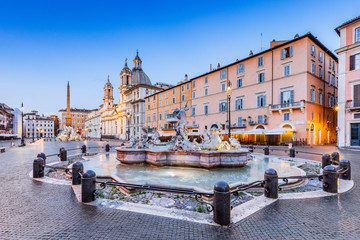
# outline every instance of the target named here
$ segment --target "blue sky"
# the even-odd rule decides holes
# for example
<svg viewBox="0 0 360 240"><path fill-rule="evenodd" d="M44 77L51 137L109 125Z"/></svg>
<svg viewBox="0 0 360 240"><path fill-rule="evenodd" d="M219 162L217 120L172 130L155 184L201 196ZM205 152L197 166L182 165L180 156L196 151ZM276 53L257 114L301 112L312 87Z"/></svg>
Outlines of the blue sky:
<svg viewBox="0 0 360 240"><path fill-rule="evenodd" d="M143 68L153 83L162 82L174 84L184 79L186 73L191 78L208 71L211 63L224 65L247 56L251 49L255 53L268 48L271 40L284 40L293 38L296 33L301 35L310 31L333 52L339 45L339 38L333 29L346 21L360 15L360 1L355 0L329 1L259 1L135 1L0 1L0 101L12 107L19 107L24 101L25 111L36 110L46 114L55 113L66 106L66 83L70 80L71 90L71 107L94 109L102 103L103 88L108 74L115 89L114 93L115 103L119 96L118 89L120 82L119 75L124 64L124 59L129 58L131 68L137 49L143 61Z"/></svg>

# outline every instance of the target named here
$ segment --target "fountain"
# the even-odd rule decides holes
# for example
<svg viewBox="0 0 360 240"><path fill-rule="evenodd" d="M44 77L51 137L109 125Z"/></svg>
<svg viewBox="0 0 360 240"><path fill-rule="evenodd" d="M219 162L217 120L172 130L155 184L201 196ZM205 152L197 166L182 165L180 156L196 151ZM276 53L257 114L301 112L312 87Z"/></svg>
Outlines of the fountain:
<svg viewBox="0 0 360 240"><path fill-rule="evenodd" d="M206 129L202 136L203 140L200 144L195 141L189 141L186 126L186 111L190 108L186 105L181 109L175 109L173 113L175 114L178 120L175 130L175 133L167 147L159 149L156 145L158 139L154 138L149 140L148 133L144 127L139 139L131 139L129 147L124 147L116 148L117 158L121 163L129 164L146 163L157 166L170 166L193 167L213 168L218 167L242 167L247 164L250 157L248 149L242 149L240 144L235 138L230 138L230 143L222 140L218 134L220 129L216 123L212 125L209 133Z"/></svg>
<svg viewBox="0 0 360 240"><path fill-rule="evenodd" d="M57 137L58 140L63 141L79 141L81 140L81 136L70 126L64 126L62 131L61 131Z"/></svg>

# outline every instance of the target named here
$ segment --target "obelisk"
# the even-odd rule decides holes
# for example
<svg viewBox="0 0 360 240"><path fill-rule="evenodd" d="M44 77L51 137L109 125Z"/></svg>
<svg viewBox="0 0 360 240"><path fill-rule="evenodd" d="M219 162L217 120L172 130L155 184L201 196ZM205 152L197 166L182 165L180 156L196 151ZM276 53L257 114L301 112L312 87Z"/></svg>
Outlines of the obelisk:
<svg viewBox="0 0 360 240"><path fill-rule="evenodd" d="M66 126L72 126L72 120L70 110L70 87L69 82L68 80L67 89L67 106L65 120L66 118Z"/></svg>

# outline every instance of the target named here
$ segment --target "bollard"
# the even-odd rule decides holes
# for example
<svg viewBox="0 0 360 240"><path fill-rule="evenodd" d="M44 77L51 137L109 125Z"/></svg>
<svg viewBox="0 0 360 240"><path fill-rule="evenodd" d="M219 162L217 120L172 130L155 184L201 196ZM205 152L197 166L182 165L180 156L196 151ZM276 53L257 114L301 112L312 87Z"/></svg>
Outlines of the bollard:
<svg viewBox="0 0 360 240"><path fill-rule="evenodd" d="M106 152L109 152L110 150L110 145L108 144L106 144L105 148Z"/></svg>
<svg viewBox="0 0 360 240"><path fill-rule="evenodd" d="M323 170L323 191L331 193L337 193L338 187L338 175L337 170L334 166L330 165L327 165Z"/></svg>
<svg viewBox="0 0 360 240"><path fill-rule="evenodd" d="M46 165L46 157L45 153L41 153L37 155L38 158L42 158L44 161L44 165Z"/></svg>
<svg viewBox="0 0 360 240"><path fill-rule="evenodd" d="M83 145L81 148L81 150L83 154L86 153L87 148L86 145Z"/></svg>
<svg viewBox="0 0 360 240"><path fill-rule="evenodd" d="M226 182L220 181L221 182L217 182L214 186L214 192L213 205L214 207L213 220L217 223L221 225L229 225L230 223L230 213L231 209L230 204L230 190L229 186Z"/></svg>
<svg viewBox="0 0 360 240"><path fill-rule="evenodd" d="M60 148L60 156L59 154L60 158L60 161L66 161L67 159L67 152L64 148Z"/></svg>
<svg viewBox="0 0 360 240"><path fill-rule="evenodd" d="M278 175L275 169L270 168L265 171L264 178L265 182L264 187L264 193L265 197L270 198L274 198L274 199L278 198Z"/></svg>
<svg viewBox="0 0 360 240"><path fill-rule="evenodd" d="M339 164L339 153L338 152L335 152L331 153L331 159L333 163L338 164Z"/></svg>
<svg viewBox="0 0 360 240"><path fill-rule="evenodd" d="M81 194L82 198L82 202L90 202L95 200L96 182L95 184L96 179L96 175L94 171L90 170L88 170L83 174L81 182L82 182L82 192Z"/></svg>
<svg viewBox="0 0 360 240"><path fill-rule="evenodd" d="M342 159L339 164L340 169L342 169L339 171L346 170L345 172L339 174L339 178L345 180L351 180L351 165L349 160L343 159Z"/></svg>
<svg viewBox="0 0 360 240"><path fill-rule="evenodd" d="M249 148L249 152L253 152L254 146L253 145L249 145L248 150Z"/></svg>
<svg viewBox="0 0 360 240"><path fill-rule="evenodd" d="M326 166L331 165L331 159L329 154L323 154L322 157L322 168L323 170Z"/></svg>
<svg viewBox="0 0 360 240"><path fill-rule="evenodd" d="M295 157L295 148L293 147L291 147L289 151L289 157L295 158L293 157Z"/></svg>
<svg viewBox="0 0 360 240"><path fill-rule="evenodd" d="M72 185L80 185L81 183L81 174L83 174L83 164L81 162L77 162L72 165Z"/></svg>
<svg viewBox="0 0 360 240"><path fill-rule="evenodd" d="M264 151L264 155L269 155L269 146L265 146Z"/></svg>
<svg viewBox="0 0 360 240"><path fill-rule="evenodd" d="M43 159L39 157L40 158L36 158L33 163L33 178L39 178L44 177L44 161Z"/></svg>

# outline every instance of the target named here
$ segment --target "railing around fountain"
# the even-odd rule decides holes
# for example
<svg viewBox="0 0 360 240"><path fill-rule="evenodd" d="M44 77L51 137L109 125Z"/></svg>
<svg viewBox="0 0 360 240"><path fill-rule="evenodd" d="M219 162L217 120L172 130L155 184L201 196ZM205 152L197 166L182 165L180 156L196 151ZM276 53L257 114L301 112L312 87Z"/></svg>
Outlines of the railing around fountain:
<svg viewBox="0 0 360 240"><path fill-rule="evenodd" d="M267 169L264 174L264 179L248 183L242 183L230 186L225 182L221 181L216 183L212 191L201 191L195 188L148 184L135 184L118 181L110 176L97 177L95 172L91 170L83 171L83 164L79 161L72 164L71 169L67 167L53 167L45 164L46 157L45 153L40 153L34 161L33 170L33 178L44 178L45 168L53 168L64 169L72 178L72 185L81 185L81 202L91 202L95 200L97 196L97 183L102 190L107 186L116 186L130 190L133 189L144 189L144 190L195 195L195 199L199 202L206 205L208 212L213 212L213 221L221 225L228 225L232 222L230 217L233 204L239 197L239 193L249 189L262 188L266 198L277 199L280 190L288 185L292 184L288 179L306 179L317 178L323 182L322 190L329 193L338 193L338 179L351 180L351 166L350 161L343 159L338 162L338 166L330 165L337 162L338 154L332 153L332 157L328 154L323 154L322 159L323 174L299 176L291 176L279 177L274 169ZM231 201L231 194L235 197ZM279 179L283 181L279 185ZM83 146L80 150L85 151ZM106 151L110 147L105 147ZM61 157L61 148L59 156ZM75 151L80 149L71 149ZM53 154L47 156L55 156Z"/></svg>

